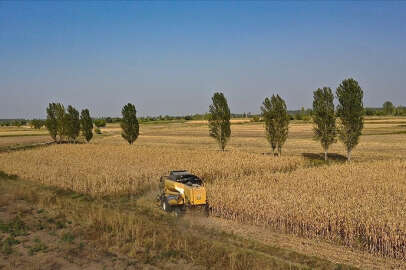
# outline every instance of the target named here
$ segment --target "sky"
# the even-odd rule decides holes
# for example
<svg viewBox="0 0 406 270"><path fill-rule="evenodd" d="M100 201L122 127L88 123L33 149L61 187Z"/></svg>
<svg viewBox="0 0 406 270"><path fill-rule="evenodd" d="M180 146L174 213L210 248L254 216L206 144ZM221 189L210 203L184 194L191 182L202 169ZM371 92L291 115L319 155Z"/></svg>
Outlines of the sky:
<svg viewBox="0 0 406 270"><path fill-rule="evenodd" d="M93 116L119 116L123 105L129 102L135 104L139 116L182 115L207 112L213 92L224 92L233 113L258 112L265 97L278 94L284 98L290 110L312 107L313 91L320 87L327 86L335 90L343 79L351 77L357 80L364 91L364 105L372 107L380 106L388 99L396 105L406 105L406 2L373 1L341 2L326 1L244 2L219 1L197 2L75 2L10 2L0 1L0 118L44 118L48 102L60 102L80 109L88 108Z"/></svg>

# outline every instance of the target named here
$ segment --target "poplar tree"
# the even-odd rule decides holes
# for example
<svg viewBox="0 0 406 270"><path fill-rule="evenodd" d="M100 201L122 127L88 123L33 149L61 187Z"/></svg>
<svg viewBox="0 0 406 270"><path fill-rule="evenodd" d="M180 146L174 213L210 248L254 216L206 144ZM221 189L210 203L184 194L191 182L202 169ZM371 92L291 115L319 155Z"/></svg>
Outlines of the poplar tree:
<svg viewBox="0 0 406 270"><path fill-rule="evenodd" d="M41 129L44 124L44 121L39 119L34 119L30 121L30 125L34 128L37 129Z"/></svg>
<svg viewBox="0 0 406 270"><path fill-rule="evenodd" d="M139 134L139 125L138 120L136 116L136 110L134 105L130 103L129 103L123 107L122 112L122 120L121 122L122 134L121 134L124 139L127 140L130 145L138 138Z"/></svg>
<svg viewBox="0 0 406 270"><path fill-rule="evenodd" d="M287 107L285 101L278 95L273 95L270 99L266 97L261 108L265 123L265 129L266 135L268 140L271 145L273 153L275 153L275 149L277 149L279 157L282 153L283 146L287 139L288 135L288 129L290 117L287 111Z"/></svg>
<svg viewBox="0 0 406 270"><path fill-rule="evenodd" d="M76 140L80 133L80 122L79 113L73 106L69 105L67 111L65 118L66 124L66 134L69 139L74 142L76 142Z"/></svg>
<svg viewBox="0 0 406 270"><path fill-rule="evenodd" d="M277 147L276 130L274 109L273 105L268 97L266 97L263 103L263 106L261 106L262 115L265 123L265 132L267 139L270 144L272 149L272 153L275 154L275 150Z"/></svg>
<svg viewBox="0 0 406 270"><path fill-rule="evenodd" d="M383 105L382 108L383 106L383 111L385 115L393 115L395 111L395 107L392 102L388 101L386 101L386 103L385 101Z"/></svg>
<svg viewBox="0 0 406 270"><path fill-rule="evenodd" d="M356 146L359 142L359 139L362 133L363 125L363 114L364 110L363 103L363 91L356 80L351 78L343 80L337 89L336 93L339 103L337 110L337 115L340 119L339 132L339 139L342 141L346 148L347 154L347 160L350 161L351 159L351 152Z"/></svg>
<svg viewBox="0 0 406 270"><path fill-rule="evenodd" d="M231 116L230 110L226 99L223 93L214 93L212 99L212 103L209 107L209 117L208 121L209 131L209 135L217 140L218 143L221 150L224 151L226 145L229 138L231 134L230 120Z"/></svg>
<svg viewBox="0 0 406 270"><path fill-rule="evenodd" d="M93 121L91 117L88 109L85 109L81 111L80 122L80 126L82 133L88 143L92 138L93 136Z"/></svg>
<svg viewBox="0 0 406 270"><path fill-rule="evenodd" d="M57 133L59 137L59 142L62 142L64 138L66 135L67 127L66 114L64 105L60 103L55 103L55 111L57 126Z"/></svg>
<svg viewBox="0 0 406 270"><path fill-rule="evenodd" d="M56 108L56 104L54 103L49 103L49 104L46 110L47 114L47 118L45 122L45 125L51 137L55 142L57 141L56 136L57 138L57 130L58 132L57 125Z"/></svg>
<svg viewBox="0 0 406 270"><path fill-rule="evenodd" d="M313 121L315 125L313 129L314 133L314 139L320 142L323 148L324 152L324 158L326 162L328 158L328 150L330 145L336 142L336 137L337 133L336 128L336 120L334 104L334 96L330 87L323 87L322 89L318 88L317 90L313 92Z"/></svg>

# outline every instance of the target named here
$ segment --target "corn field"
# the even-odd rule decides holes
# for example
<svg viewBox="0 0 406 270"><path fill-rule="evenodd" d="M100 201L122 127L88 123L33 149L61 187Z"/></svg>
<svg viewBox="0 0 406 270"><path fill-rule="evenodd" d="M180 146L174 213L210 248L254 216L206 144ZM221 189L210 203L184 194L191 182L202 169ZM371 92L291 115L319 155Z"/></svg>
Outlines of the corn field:
<svg viewBox="0 0 406 270"><path fill-rule="evenodd" d="M156 190L160 176L173 169L187 169L203 178L206 183L209 201L213 214L220 217L261 225L266 224L278 230L311 238L322 238L343 243L352 246L361 246L371 252L392 257L406 259L406 161L401 160L346 164L312 168L306 168L304 160L300 157L276 157L240 151L189 150L172 147L165 147L114 145L58 145L18 152L0 154L0 170L30 180L96 196L127 193L140 194L150 190Z"/></svg>
<svg viewBox="0 0 406 270"><path fill-rule="evenodd" d="M167 174L169 170L180 169L188 169L200 176L209 183L218 178L240 178L256 173L269 174L280 171L292 171L299 167L303 162L302 158L294 157L288 157L277 159L272 157L235 151L226 152L208 151L179 150L172 148L117 145L100 145L58 145L21 152L15 152L0 154L0 169L10 174L15 174L26 179L37 181L43 184L61 187L78 192L94 195L104 195L125 193L140 194L147 190L157 188L160 176Z"/></svg>
<svg viewBox="0 0 406 270"><path fill-rule="evenodd" d="M209 191L210 204L215 215L244 222L270 225L277 230L312 238L320 237L341 242L347 245L361 245L371 252L403 259L406 258L406 161L383 161L379 162L339 165L317 168L300 168L291 173L259 174L237 179L217 179L208 187Z"/></svg>

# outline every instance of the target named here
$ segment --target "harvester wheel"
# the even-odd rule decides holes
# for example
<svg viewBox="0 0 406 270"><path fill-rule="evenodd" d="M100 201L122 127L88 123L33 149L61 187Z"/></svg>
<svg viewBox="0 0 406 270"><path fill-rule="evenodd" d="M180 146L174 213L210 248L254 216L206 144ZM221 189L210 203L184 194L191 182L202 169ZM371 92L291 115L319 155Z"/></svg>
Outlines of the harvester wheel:
<svg viewBox="0 0 406 270"><path fill-rule="evenodd" d="M182 209L179 207L175 207L174 212L176 214L174 215L178 217L182 215Z"/></svg>
<svg viewBox="0 0 406 270"><path fill-rule="evenodd" d="M209 206L207 203L204 208L204 212L206 217L209 217L210 215L210 211Z"/></svg>
<svg viewBox="0 0 406 270"><path fill-rule="evenodd" d="M167 212L170 212L171 210L171 206L168 202L166 198L163 198L162 203L162 209Z"/></svg>

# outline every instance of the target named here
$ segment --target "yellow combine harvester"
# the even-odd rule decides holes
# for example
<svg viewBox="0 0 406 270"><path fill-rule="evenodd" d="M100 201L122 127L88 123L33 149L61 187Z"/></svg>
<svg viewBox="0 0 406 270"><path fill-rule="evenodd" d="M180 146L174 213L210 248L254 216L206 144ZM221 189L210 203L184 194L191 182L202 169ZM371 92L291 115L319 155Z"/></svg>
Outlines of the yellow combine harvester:
<svg viewBox="0 0 406 270"><path fill-rule="evenodd" d="M160 182L160 193L158 196L158 200L160 203L163 210L168 212L175 211L176 215L188 208L202 208L207 209L206 190L201 179L185 170L180 171L171 171L169 175L161 177Z"/></svg>

